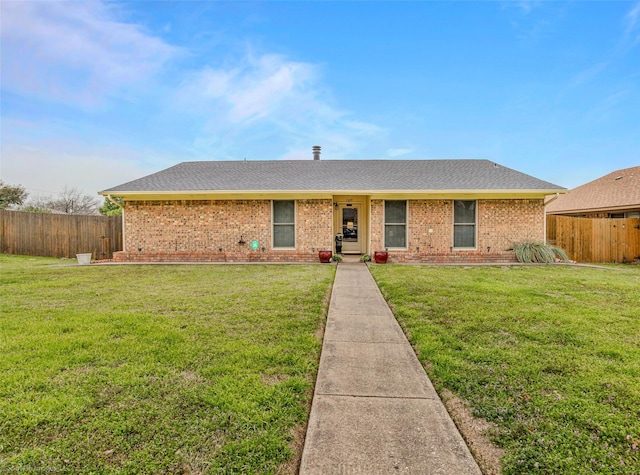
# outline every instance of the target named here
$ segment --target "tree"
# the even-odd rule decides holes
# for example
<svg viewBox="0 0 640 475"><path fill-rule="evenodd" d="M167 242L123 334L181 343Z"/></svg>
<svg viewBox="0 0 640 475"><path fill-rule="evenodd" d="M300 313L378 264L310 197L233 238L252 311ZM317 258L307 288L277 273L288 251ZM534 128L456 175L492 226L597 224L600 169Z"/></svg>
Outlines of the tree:
<svg viewBox="0 0 640 475"><path fill-rule="evenodd" d="M28 205L20 208L19 211L27 212L42 213L48 214L52 213L52 211L47 209L40 208L36 206L32 205Z"/></svg>
<svg viewBox="0 0 640 475"><path fill-rule="evenodd" d="M124 199L117 197L112 198L113 201L105 197L104 204L100 207L99 211L101 215L110 216L122 216L122 206L124 206ZM113 203L115 200L120 206Z"/></svg>
<svg viewBox="0 0 640 475"><path fill-rule="evenodd" d="M65 214L86 215L94 215L98 214L98 209L100 205L99 200L89 195L83 194L79 189L65 187L63 192L60 193L58 198L41 199L32 204L38 208L61 212Z"/></svg>
<svg viewBox="0 0 640 475"><path fill-rule="evenodd" d="M24 188L20 185L12 186L3 182L4 181L0 180L0 209L5 209L11 205L19 205L23 204L26 199L28 194Z"/></svg>

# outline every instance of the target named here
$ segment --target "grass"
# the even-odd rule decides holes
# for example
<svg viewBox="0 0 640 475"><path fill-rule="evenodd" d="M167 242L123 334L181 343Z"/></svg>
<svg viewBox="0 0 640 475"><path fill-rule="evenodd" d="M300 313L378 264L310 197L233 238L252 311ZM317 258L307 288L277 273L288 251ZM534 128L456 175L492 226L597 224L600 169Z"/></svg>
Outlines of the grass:
<svg viewBox="0 0 640 475"><path fill-rule="evenodd" d="M263 266L51 266L60 260L0 255L0 473L207 473L284 473L296 470L296 435L303 436L321 347L318 329L322 324L335 266Z"/></svg>
<svg viewBox="0 0 640 475"><path fill-rule="evenodd" d="M495 443L505 449L502 462L504 474L639 474L640 467L640 266L617 266L604 269L560 266L532 267L426 267L388 265L371 267L372 272L438 390L448 389L469 403L475 415L495 423L491 436Z"/></svg>

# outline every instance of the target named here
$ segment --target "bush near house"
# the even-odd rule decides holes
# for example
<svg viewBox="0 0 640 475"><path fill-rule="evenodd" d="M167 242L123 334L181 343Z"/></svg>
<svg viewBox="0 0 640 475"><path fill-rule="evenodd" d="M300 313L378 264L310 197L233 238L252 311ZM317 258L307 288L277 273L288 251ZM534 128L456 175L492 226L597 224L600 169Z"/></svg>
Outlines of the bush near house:
<svg viewBox="0 0 640 475"><path fill-rule="evenodd" d="M52 266L58 259L0 255L0 473L258 473L295 472L296 458L304 433L321 346L317 330L322 323L335 266Z"/></svg>
<svg viewBox="0 0 640 475"><path fill-rule="evenodd" d="M525 263L553 263L557 261L569 261L568 257L563 249L553 245L539 243L529 241L516 244L511 248L507 250L514 250L518 262Z"/></svg>
<svg viewBox="0 0 640 475"><path fill-rule="evenodd" d="M448 389L471 405L474 414L495 424L494 442L506 450L502 460L504 474L640 474L640 267L589 268L562 266L528 267L423 267L390 265L370 267L373 274L438 390Z"/></svg>

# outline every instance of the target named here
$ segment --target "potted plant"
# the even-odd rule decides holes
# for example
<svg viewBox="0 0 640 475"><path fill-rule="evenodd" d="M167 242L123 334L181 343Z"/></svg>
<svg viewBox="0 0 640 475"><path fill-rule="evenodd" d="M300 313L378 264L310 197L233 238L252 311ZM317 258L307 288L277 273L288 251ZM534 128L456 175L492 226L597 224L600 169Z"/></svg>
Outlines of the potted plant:
<svg viewBox="0 0 640 475"><path fill-rule="evenodd" d="M332 256L332 250L320 250L319 253L319 258L321 263L327 263L331 262Z"/></svg>
<svg viewBox="0 0 640 475"><path fill-rule="evenodd" d="M383 251L375 251L374 254L374 261L378 264L382 264L387 263L388 257L388 252L386 249Z"/></svg>

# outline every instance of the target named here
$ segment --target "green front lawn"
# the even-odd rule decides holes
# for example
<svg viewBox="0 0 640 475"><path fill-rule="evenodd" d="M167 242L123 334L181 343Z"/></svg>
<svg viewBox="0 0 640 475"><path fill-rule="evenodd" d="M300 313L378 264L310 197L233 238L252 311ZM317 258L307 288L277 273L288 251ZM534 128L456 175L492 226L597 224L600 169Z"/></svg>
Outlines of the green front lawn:
<svg viewBox="0 0 640 475"><path fill-rule="evenodd" d="M494 442L504 448L503 469L505 474L640 474L640 266L617 266L604 269L576 267L436 267L388 265L371 267L372 272L437 388L450 390L470 404L474 414L497 424Z"/></svg>
<svg viewBox="0 0 640 475"><path fill-rule="evenodd" d="M322 326L335 267L315 265L83 266L57 267L61 260L0 255L0 473L66 472L71 473L277 473L294 472L307 418L321 345L318 329Z"/></svg>

